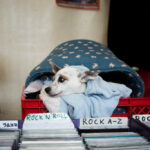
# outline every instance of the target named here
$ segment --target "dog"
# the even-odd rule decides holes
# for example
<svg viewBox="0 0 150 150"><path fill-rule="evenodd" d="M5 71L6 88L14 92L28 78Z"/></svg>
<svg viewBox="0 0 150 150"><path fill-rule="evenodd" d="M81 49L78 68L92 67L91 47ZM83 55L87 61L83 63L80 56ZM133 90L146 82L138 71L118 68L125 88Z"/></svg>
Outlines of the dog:
<svg viewBox="0 0 150 150"><path fill-rule="evenodd" d="M48 86L43 86L43 87L39 95L49 112L54 113L59 112L60 104L60 97L64 95L75 94L84 93L86 89L86 85L88 80L92 80L96 78L99 73L99 71L91 71L87 70L85 71L81 71L78 69L68 65L63 68L60 67L50 61L50 67L51 67L54 74L53 78L53 82Z"/></svg>

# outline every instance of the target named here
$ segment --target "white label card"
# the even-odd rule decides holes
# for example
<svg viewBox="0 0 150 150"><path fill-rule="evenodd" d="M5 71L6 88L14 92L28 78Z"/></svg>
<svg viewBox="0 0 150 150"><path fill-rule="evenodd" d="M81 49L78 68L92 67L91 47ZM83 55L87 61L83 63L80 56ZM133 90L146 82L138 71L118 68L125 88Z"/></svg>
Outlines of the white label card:
<svg viewBox="0 0 150 150"><path fill-rule="evenodd" d="M78 128L83 129L108 129L123 128L128 128L128 118L124 117L102 117L100 118L92 118L80 119L80 127Z"/></svg>
<svg viewBox="0 0 150 150"><path fill-rule="evenodd" d="M4 121L0 121L0 129L18 129L18 121L16 120L8 120Z"/></svg>
<svg viewBox="0 0 150 150"><path fill-rule="evenodd" d="M150 114L146 114L148 115L133 115L133 118L137 120L140 120L142 122L150 122Z"/></svg>
<svg viewBox="0 0 150 150"><path fill-rule="evenodd" d="M28 114L25 119L23 126L23 130L42 129L69 129L73 129L74 127L74 125L69 117L66 113L42 113L40 114Z"/></svg>

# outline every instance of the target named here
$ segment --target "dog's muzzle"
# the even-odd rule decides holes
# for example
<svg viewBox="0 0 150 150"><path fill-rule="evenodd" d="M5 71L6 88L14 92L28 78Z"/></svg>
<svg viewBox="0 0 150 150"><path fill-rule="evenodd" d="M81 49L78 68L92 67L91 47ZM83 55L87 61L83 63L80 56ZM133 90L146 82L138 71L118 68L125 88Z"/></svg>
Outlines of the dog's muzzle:
<svg viewBox="0 0 150 150"><path fill-rule="evenodd" d="M45 91L48 95L50 93L51 89L52 88L48 87L46 89L45 87Z"/></svg>
<svg viewBox="0 0 150 150"><path fill-rule="evenodd" d="M62 91L58 93L52 93L51 91L51 87L47 87L46 86L45 91L50 97L54 97L59 96L62 94Z"/></svg>

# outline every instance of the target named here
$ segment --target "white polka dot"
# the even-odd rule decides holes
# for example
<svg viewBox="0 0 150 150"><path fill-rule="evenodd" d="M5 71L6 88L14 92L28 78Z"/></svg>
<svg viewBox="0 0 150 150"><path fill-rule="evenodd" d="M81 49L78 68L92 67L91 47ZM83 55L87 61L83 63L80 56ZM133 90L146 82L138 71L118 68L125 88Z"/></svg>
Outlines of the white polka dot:
<svg viewBox="0 0 150 150"><path fill-rule="evenodd" d="M139 77L140 76L136 71L136 75Z"/></svg>
<svg viewBox="0 0 150 150"><path fill-rule="evenodd" d="M97 55L101 55L101 52L96 52Z"/></svg>
<svg viewBox="0 0 150 150"><path fill-rule="evenodd" d="M109 65L110 69L111 68L115 67L115 64L111 63Z"/></svg>
<svg viewBox="0 0 150 150"><path fill-rule="evenodd" d="M89 52L84 53L87 55L91 53Z"/></svg>
<svg viewBox="0 0 150 150"><path fill-rule="evenodd" d="M62 50L64 51L68 49L64 48Z"/></svg>
<svg viewBox="0 0 150 150"><path fill-rule="evenodd" d="M100 51L104 51L104 49L100 49Z"/></svg>
<svg viewBox="0 0 150 150"><path fill-rule="evenodd" d="M74 54L76 52L72 51L70 52L68 53L70 54Z"/></svg>
<svg viewBox="0 0 150 150"><path fill-rule="evenodd" d="M52 61L51 57L49 60L48 58L48 62Z"/></svg>
<svg viewBox="0 0 150 150"><path fill-rule="evenodd" d="M77 46L75 47L73 48L75 49L79 49L79 47Z"/></svg>
<svg viewBox="0 0 150 150"><path fill-rule="evenodd" d="M96 56L91 56L91 58L96 58Z"/></svg>
<svg viewBox="0 0 150 150"><path fill-rule="evenodd" d="M80 58L82 56L80 55L76 55L76 58Z"/></svg>
<svg viewBox="0 0 150 150"><path fill-rule="evenodd" d="M79 41L76 43L83 44L81 43L83 42Z"/></svg>
<svg viewBox="0 0 150 150"><path fill-rule="evenodd" d="M67 56L62 56L63 59L67 59L69 57Z"/></svg>
<svg viewBox="0 0 150 150"><path fill-rule="evenodd" d="M73 44L69 44L70 47L75 45Z"/></svg>
<svg viewBox="0 0 150 150"><path fill-rule="evenodd" d="M90 41L88 43L92 44L94 42Z"/></svg>
<svg viewBox="0 0 150 150"><path fill-rule="evenodd" d="M63 54L59 54L58 57L61 57L62 55Z"/></svg>
<svg viewBox="0 0 150 150"><path fill-rule="evenodd" d="M109 59L109 57L104 57L104 59Z"/></svg>
<svg viewBox="0 0 150 150"><path fill-rule="evenodd" d="M88 44L83 44L84 46L88 46Z"/></svg>
<svg viewBox="0 0 150 150"><path fill-rule="evenodd" d="M88 47L88 49L93 49L93 47Z"/></svg>
<svg viewBox="0 0 150 150"><path fill-rule="evenodd" d="M134 77L133 76L130 72L129 75L130 77Z"/></svg>
<svg viewBox="0 0 150 150"><path fill-rule="evenodd" d="M120 65L123 67L127 67L127 65L125 64Z"/></svg>
<svg viewBox="0 0 150 150"><path fill-rule="evenodd" d="M98 67L98 64L97 63L93 63L92 67L93 69Z"/></svg>

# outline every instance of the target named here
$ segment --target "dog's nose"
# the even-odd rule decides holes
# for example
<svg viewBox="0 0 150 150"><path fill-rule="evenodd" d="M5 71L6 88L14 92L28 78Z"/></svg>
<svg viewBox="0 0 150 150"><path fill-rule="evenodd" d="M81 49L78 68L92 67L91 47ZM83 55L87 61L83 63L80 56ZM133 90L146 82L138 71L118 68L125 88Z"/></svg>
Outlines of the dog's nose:
<svg viewBox="0 0 150 150"><path fill-rule="evenodd" d="M45 92L48 93L52 90L50 89L52 88L48 87L46 89L45 87Z"/></svg>

